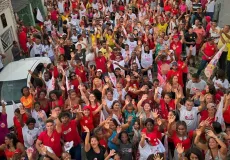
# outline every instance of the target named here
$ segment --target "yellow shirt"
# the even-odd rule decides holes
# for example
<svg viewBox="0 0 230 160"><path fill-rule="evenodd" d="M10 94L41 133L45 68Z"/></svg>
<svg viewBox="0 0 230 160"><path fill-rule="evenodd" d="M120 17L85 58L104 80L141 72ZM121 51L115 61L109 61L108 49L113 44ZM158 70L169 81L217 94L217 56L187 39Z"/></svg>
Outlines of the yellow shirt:
<svg viewBox="0 0 230 160"><path fill-rule="evenodd" d="M161 32L165 32L166 33L167 28L168 24L166 22L164 25L158 24L157 27L160 33Z"/></svg>
<svg viewBox="0 0 230 160"><path fill-rule="evenodd" d="M221 38L220 38L217 46L219 50L220 49L221 49L224 44L223 43L221 40ZM222 36L226 42L226 43L230 43L230 39L228 39L225 35L225 34L222 34ZM223 51L226 52L228 51L227 47L227 45ZM230 32L228 33L227 33L230 37Z"/></svg>
<svg viewBox="0 0 230 160"><path fill-rule="evenodd" d="M109 46L113 46L114 45L113 40L113 36L111 35L106 34L105 37L109 44Z"/></svg>
<svg viewBox="0 0 230 160"><path fill-rule="evenodd" d="M227 51L228 49L227 57L227 61L230 61L230 43L227 43L226 45ZM229 72L229 71L228 70L228 72Z"/></svg>
<svg viewBox="0 0 230 160"><path fill-rule="evenodd" d="M98 38L99 40L101 36L101 34L95 34L97 35L93 34L92 33L91 38L92 44L96 44Z"/></svg>
<svg viewBox="0 0 230 160"><path fill-rule="evenodd" d="M64 16L64 15L61 16L62 20L62 21L67 20L68 22L68 15Z"/></svg>
<svg viewBox="0 0 230 160"><path fill-rule="evenodd" d="M109 46L109 53L108 53L106 48L102 48L98 51L101 51L105 58L108 59L110 55L110 54L112 51L112 50Z"/></svg>

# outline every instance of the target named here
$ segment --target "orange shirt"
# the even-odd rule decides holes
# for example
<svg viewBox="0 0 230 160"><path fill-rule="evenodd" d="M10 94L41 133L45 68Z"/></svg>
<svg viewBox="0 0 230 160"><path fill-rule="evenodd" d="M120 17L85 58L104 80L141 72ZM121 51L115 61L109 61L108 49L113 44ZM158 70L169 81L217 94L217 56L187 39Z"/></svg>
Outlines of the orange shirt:
<svg viewBox="0 0 230 160"><path fill-rule="evenodd" d="M22 96L20 100L24 107L27 108L27 109L32 107L34 99L33 98L32 94L31 93L28 97Z"/></svg>

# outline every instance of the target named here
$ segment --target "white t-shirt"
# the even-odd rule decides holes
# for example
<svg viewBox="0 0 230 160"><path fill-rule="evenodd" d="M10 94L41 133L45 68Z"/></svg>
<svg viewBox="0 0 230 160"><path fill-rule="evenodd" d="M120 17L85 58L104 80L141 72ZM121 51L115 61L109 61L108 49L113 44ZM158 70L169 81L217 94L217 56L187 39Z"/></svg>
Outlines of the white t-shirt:
<svg viewBox="0 0 230 160"><path fill-rule="evenodd" d="M78 39L78 36L77 35L73 35L72 34L71 39L73 43L77 43Z"/></svg>
<svg viewBox="0 0 230 160"><path fill-rule="evenodd" d="M184 105L182 105L180 109L180 119L181 121L185 121L185 122L187 125L188 132L196 129L198 125L198 117L197 113L199 112L198 109L198 107L193 107L191 111L188 111Z"/></svg>
<svg viewBox="0 0 230 160"><path fill-rule="evenodd" d="M194 95L195 93L199 91L203 91L205 88L207 84L204 80L199 80L201 81L197 83L193 83L192 80L189 80L186 87L188 89L190 89L190 94Z"/></svg>
<svg viewBox="0 0 230 160"><path fill-rule="evenodd" d="M137 18L135 14L133 12L132 14L128 14L128 16L129 16L131 20L133 20Z"/></svg>
<svg viewBox="0 0 230 160"><path fill-rule="evenodd" d="M143 51L142 50L141 59L141 65L143 68L147 68L153 64L153 54L151 49L150 52L148 54Z"/></svg>
<svg viewBox="0 0 230 160"><path fill-rule="evenodd" d="M130 52L132 52L135 48L137 45L137 41L134 41L132 42L128 40L127 41L126 43L130 46L129 47Z"/></svg>
<svg viewBox="0 0 230 160"><path fill-rule="evenodd" d="M127 52L125 49L121 49L121 52L123 59L127 59L125 58L129 55L130 58L131 54L129 50Z"/></svg>
<svg viewBox="0 0 230 160"><path fill-rule="evenodd" d="M86 10L86 9L82 10L79 10L80 15L80 19L82 19L82 16L85 16Z"/></svg>
<svg viewBox="0 0 230 160"><path fill-rule="evenodd" d="M41 57L42 53L42 44L36 45L38 44L34 43L33 47L30 52L30 57L35 57L35 55L40 55Z"/></svg>
<svg viewBox="0 0 230 160"><path fill-rule="evenodd" d="M119 99L119 94L116 88L114 88L113 93L115 98L118 99ZM121 96L122 100L125 100L125 96L127 93L123 87L122 92L122 98Z"/></svg>
<svg viewBox="0 0 230 160"><path fill-rule="evenodd" d="M223 81L219 79L216 79L216 77L214 77L213 82L216 89L218 89L220 88L216 85L219 84L226 89L230 88L229 87L229 81L226 79Z"/></svg>
<svg viewBox="0 0 230 160"><path fill-rule="evenodd" d="M32 116L36 121L35 127L37 128L41 128L45 129L45 123L39 116L37 111L33 110L32 112ZM41 111L44 116L46 120L47 118L46 114L44 110L41 110Z"/></svg>
<svg viewBox="0 0 230 160"><path fill-rule="evenodd" d="M216 44L217 43L218 43L220 35L219 33L220 29L221 28L217 26L216 28L217 32L215 32L211 27L210 29L209 33L210 31L210 36L216 39L214 40Z"/></svg>
<svg viewBox="0 0 230 160"><path fill-rule="evenodd" d="M58 2L58 8L60 13L64 13L64 1L60 1L62 2Z"/></svg>
<svg viewBox="0 0 230 160"><path fill-rule="evenodd" d="M159 139L157 139L159 143L157 146L153 146L149 145L145 140L145 144L143 148L139 145L140 159L138 160L145 160L147 159L149 155L159 153L164 153L165 151L165 149L163 145Z"/></svg>
<svg viewBox="0 0 230 160"><path fill-rule="evenodd" d="M48 55L46 56L50 57L54 56L54 52L51 44L50 46L47 45L43 45L42 48L42 52L46 52Z"/></svg>
<svg viewBox="0 0 230 160"><path fill-rule="evenodd" d="M34 142L37 138L39 134L39 129L37 128L32 129L34 130L29 130L27 126L25 124L24 127L22 129L23 138L25 147L27 148L32 147L32 146L34 143Z"/></svg>
<svg viewBox="0 0 230 160"><path fill-rule="evenodd" d="M44 21L44 26L46 27L46 31L51 31L52 25L51 21L49 19L48 21Z"/></svg>
<svg viewBox="0 0 230 160"><path fill-rule="evenodd" d="M213 1L209 3L208 1L207 6L206 12L214 12L215 4L215 0L213 0ZM209 1L210 1L211 0L209 0Z"/></svg>

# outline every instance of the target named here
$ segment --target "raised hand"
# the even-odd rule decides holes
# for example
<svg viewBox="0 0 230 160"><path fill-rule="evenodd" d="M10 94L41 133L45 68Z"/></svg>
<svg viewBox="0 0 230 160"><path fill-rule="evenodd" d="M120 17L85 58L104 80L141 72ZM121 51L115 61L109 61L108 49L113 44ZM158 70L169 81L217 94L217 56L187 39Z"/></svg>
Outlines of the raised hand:
<svg viewBox="0 0 230 160"><path fill-rule="evenodd" d="M83 128L85 131L83 132L89 133L90 131L88 127L87 126L83 126Z"/></svg>
<svg viewBox="0 0 230 160"><path fill-rule="evenodd" d="M183 148L182 143L178 143L176 147L176 149L178 153L179 154L183 154L184 152L184 146Z"/></svg>
<svg viewBox="0 0 230 160"><path fill-rule="evenodd" d="M147 94L144 94L141 99L144 101L145 100L149 97L148 96Z"/></svg>
<svg viewBox="0 0 230 160"><path fill-rule="evenodd" d="M126 81L129 82L130 82L130 76L128 74L126 77Z"/></svg>
<svg viewBox="0 0 230 160"><path fill-rule="evenodd" d="M212 132L214 131L208 130L207 135L210 137L214 137L212 138L218 137Z"/></svg>
<svg viewBox="0 0 230 160"><path fill-rule="evenodd" d="M113 149L111 150L110 151L109 156L111 157L115 155L116 154L114 149Z"/></svg>
<svg viewBox="0 0 230 160"><path fill-rule="evenodd" d="M159 115L158 112L157 108L156 110L155 108L152 113L154 119L157 119Z"/></svg>
<svg viewBox="0 0 230 160"><path fill-rule="evenodd" d="M202 134L202 130L200 129L196 129L196 135L199 136Z"/></svg>
<svg viewBox="0 0 230 160"><path fill-rule="evenodd" d="M153 158L153 160L163 160L163 156L162 159L159 154L155 154Z"/></svg>

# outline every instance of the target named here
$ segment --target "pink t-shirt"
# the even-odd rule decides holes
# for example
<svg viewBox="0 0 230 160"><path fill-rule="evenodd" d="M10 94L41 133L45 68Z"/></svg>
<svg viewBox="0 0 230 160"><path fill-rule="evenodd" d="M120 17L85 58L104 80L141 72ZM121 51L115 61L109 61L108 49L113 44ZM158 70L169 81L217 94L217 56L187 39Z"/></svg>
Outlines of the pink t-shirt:
<svg viewBox="0 0 230 160"><path fill-rule="evenodd" d="M180 9L182 13L186 12L187 7L186 4L182 4L179 6L179 10Z"/></svg>

